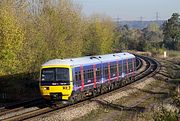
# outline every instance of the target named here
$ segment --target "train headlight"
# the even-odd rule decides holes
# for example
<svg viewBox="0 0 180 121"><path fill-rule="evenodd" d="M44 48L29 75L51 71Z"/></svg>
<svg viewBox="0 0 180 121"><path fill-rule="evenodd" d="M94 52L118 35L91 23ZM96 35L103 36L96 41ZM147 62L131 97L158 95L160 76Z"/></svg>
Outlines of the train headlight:
<svg viewBox="0 0 180 121"><path fill-rule="evenodd" d="M64 86L63 89L70 90L70 86Z"/></svg>
<svg viewBox="0 0 180 121"><path fill-rule="evenodd" d="M49 90L49 87L45 87L42 89L46 90Z"/></svg>

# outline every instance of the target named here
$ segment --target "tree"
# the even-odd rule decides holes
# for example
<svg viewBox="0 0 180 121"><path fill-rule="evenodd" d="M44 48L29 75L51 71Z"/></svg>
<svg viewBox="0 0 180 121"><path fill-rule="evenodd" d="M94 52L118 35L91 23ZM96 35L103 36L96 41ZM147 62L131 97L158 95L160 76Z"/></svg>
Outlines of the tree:
<svg viewBox="0 0 180 121"><path fill-rule="evenodd" d="M157 23L153 22L151 23L147 26L147 27L142 30L143 34L144 45L143 48L144 51L150 51L154 53L154 52L158 52L159 48L160 49L163 38L163 36L162 31Z"/></svg>
<svg viewBox="0 0 180 121"><path fill-rule="evenodd" d="M165 47L169 49L178 50L180 50L180 46L179 48L180 42L180 20L179 16L180 16L178 13L173 13L171 18L163 24L163 30L164 38L163 42Z"/></svg>
<svg viewBox="0 0 180 121"><path fill-rule="evenodd" d="M115 27L112 21L112 20L107 17L95 15L88 21L88 23L86 31L84 38L84 42L83 43L85 48L84 49L84 53L85 55L92 54L96 55L98 54L102 54L111 53L113 48L112 49L114 38L115 40L115 35L114 33Z"/></svg>
<svg viewBox="0 0 180 121"><path fill-rule="evenodd" d="M100 43L99 38L96 31L95 23L91 22L86 22L89 24L86 26L86 30L84 31L86 31L84 35L83 46L84 47L83 51L83 55L95 55L100 54Z"/></svg>
<svg viewBox="0 0 180 121"><path fill-rule="evenodd" d="M97 21L96 26L96 30L100 40L101 45L100 43L100 53L103 54L112 53L112 49L114 37L114 27L113 23L110 18L103 18L102 21L103 22L101 22L97 20L96 23Z"/></svg>
<svg viewBox="0 0 180 121"><path fill-rule="evenodd" d="M152 22L148 25L147 30L147 31L152 32L159 32L160 28L160 27L156 22Z"/></svg>
<svg viewBox="0 0 180 121"><path fill-rule="evenodd" d="M15 2L9 0L7 1L1 1L0 6L0 62L1 66L0 71L0 75L11 74L17 73L18 72L18 68L21 64L19 58L20 52L22 49L23 42L24 38L24 33L22 27L17 18L16 7L16 6Z"/></svg>
<svg viewBox="0 0 180 121"><path fill-rule="evenodd" d="M43 27L41 30L45 38L45 40L48 44L49 51L51 56L51 60L53 58L57 58L74 57L81 56L82 45L83 29L83 25L84 23L82 21L80 9L75 7L72 3L65 0L61 0L61 2L55 6L51 5L44 5L43 7L43 11L40 17L39 23L38 24Z"/></svg>
<svg viewBox="0 0 180 121"><path fill-rule="evenodd" d="M128 45L129 41L128 43L129 39L128 41L129 37L129 29L128 25L125 25L121 27L120 25L117 29L116 27L115 35L116 39L115 37L113 48L114 46L115 50L121 51L126 50L128 49Z"/></svg>
<svg viewBox="0 0 180 121"><path fill-rule="evenodd" d="M25 33L26 38L24 43L23 50L27 50L21 52L23 62L22 60L23 65L25 65L26 71L31 72L37 71L40 68L41 64L51 59L60 58L74 57L81 56L82 52L82 44L84 29L84 23L81 14L81 9L77 6L70 2L65 0L61 0L61 2L57 0L56 0L57 4L52 3L48 1L40 0L38 1L43 1L42 3L37 1L33 1L40 7L35 8L33 8L37 10L31 10L30 15L27 17L30 18L26 20L26 24L24 26Z"/></svg>

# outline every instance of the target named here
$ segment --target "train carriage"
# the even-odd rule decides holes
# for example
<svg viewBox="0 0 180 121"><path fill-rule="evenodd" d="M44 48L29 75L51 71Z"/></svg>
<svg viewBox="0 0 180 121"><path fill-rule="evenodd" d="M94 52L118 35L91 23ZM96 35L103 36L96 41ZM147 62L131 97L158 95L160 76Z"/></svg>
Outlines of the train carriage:
<svg viewBox="0 0 180 121"><path fill-rule="evenodd" d="M39 84L41 93L44 98L50 100L80 100L86 97L103 93L121 86L131 81L133 81L135 71L136 63L135 56L129 53L114 53L116 54L112 54L93 56L89 56L77 58L63 59L57 59L51 60L43 64L41 70L41 79Z"/></svg>

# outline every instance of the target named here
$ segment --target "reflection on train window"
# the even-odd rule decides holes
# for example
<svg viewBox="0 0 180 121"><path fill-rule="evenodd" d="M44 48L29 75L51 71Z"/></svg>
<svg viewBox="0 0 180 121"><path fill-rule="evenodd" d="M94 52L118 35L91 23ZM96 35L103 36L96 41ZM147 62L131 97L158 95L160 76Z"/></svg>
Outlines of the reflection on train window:
<svg viewBox="0 0 180 121"><path fill-rule="evenodd" d="M96 71L96 77L99 79L101 76L101 72L100 68L97 68Z"/></svg>
<svg viewBox="0 0 180 121"><path fill-rule="evenodd" d="M55 81L55 69L53 68L46 68L48 69L43 69L41 73L42 73L42 77L41 75L42 81Z"/></svg>
<svg viewBox="0 0 180 121"><path fill-rule="evenodd" d="M105 78L108 78L108 67L104 67L103 69Z"/></svg>
<svg viewBox="0 0 180 121"><path fill-rule="evenodd" d="M69 81L69 69L67 68L57 68L56 71L56 80L59 81Z"/></svg>
<svg viewBox="0 0 180 121"><path fill-rule="evenodd" d="M111 65L110 68L111 77L115 77L117 73L117 65Z"/></svg>

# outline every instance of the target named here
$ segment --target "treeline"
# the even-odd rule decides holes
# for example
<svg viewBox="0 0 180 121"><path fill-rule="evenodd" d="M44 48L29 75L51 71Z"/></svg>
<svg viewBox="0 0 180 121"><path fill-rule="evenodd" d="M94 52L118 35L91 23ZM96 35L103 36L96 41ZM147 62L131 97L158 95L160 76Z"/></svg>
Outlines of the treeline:
<svg viewBox="0 0 180 121"><path fill-rule="evenodd" d="M1 0L0 3L0 69L0 76L21 73L31 73L39 70L41 64L48 60L56 58L61 58L76 57L93 54L102 54L111 53L117 51L119 52L123 50L131 50L150 51L156 53L161 52L166 49L180 50L180 21L179 14L174 13L170 19L164 23L162 27L158 26L156 22L152 22L148 27L141 30L128 28L128 25L120 26L114 22L110 17L99 15L94 15L87 17L82 13L81 8L78 4L68 0L30 0L26 1L18 0Z"/></svg>
<svg viewBox="0 0 180 121"><path fill-rule="evenodd" d="M115 37L114 30L115 32L115 25L109 17L97 15L94 15L88 18L83 15L81 11L81 6L77 5L71 1L63 0L56 0L52 1L46 0L31 0L27 1L11 0L1 0L0 5L0 67L0 76L5 75L21 73L30 73L39 70L41 64L50 59L58 58L77 57L90 54L103 54L112 52L112 47L113 41Z"/></svg>
<svg viewBox="0 0 180 121"><path fill-rule="evenodd" d="M118 50L122 50L127 49L131 50L148 51L152 52L153 54L157 54L161 53L165 50L175 50L180 51L180 15L177 13L173 13L171 18L164 22L165 23L161 26L160 26L155 22L153 22L150 24L145 28L141 30L137 29L131 29L126 25L118 27L118 36L115 43L115 48L118 48Z"/></svg>
<svg viewBox="0 0 180 121"><path fill-rule="evenodd" d="M137 29L131 29L126 25L119 27L118 32L119 37L118 38L116 41L115 48L118 48L118 50L132 50L145 51L149 51L155 54L159 53L165 49L165 48L162 47L163 39L163 31L159 25L155 22L153 22L150 24L145 28L141 30Z"/></svg>

